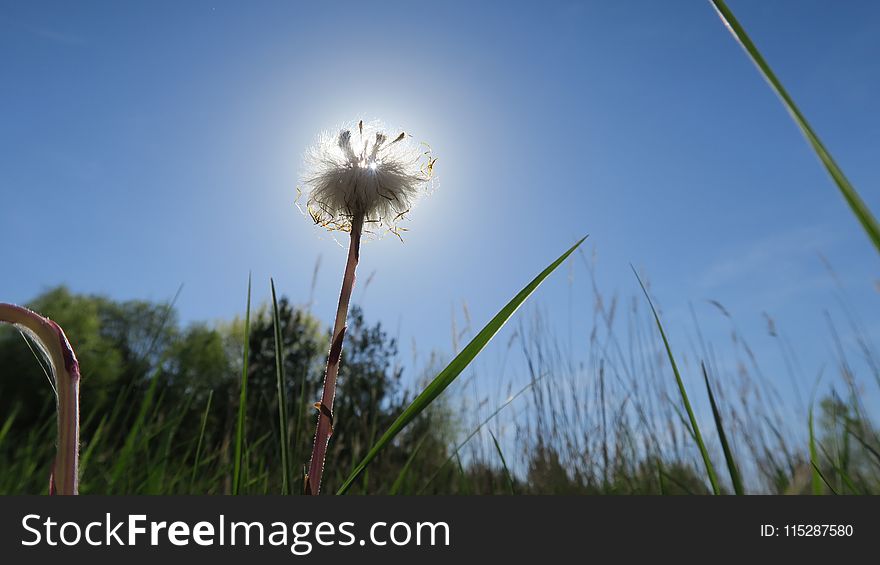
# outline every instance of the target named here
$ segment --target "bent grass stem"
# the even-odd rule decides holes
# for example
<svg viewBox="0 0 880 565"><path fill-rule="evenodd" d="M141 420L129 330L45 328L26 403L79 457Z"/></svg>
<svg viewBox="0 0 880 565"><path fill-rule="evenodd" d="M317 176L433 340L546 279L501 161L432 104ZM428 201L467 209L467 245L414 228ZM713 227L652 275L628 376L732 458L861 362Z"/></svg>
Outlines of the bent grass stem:
<svg viewBox="0 0 880 565"><path fill-rule="evenodd" d="M63 330L57 323L26 308L6 303L0 303L0 323L10 324L27 333L40 347L49 360L55 381L57 408L57 425L58 429L57 452L50 476L49 494L74 495L78 493L79 451L79 391L80 371L76 356Z"/></svg>

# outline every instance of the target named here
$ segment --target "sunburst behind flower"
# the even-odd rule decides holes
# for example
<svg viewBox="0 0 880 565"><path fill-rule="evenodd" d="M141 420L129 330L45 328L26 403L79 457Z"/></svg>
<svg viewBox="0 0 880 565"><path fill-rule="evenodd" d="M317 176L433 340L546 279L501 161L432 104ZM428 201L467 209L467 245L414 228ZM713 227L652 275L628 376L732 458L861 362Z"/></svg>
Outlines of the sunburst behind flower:
<svg viewBox="0 0 880 565"><path fill-rule="evenodd" d="M417 144L405 132L389 135L380 121L366 122L362 120L333 132L324 132L305 155L305 171L301 178L301 192L306 195L306 211L315 223L332 230L350 231L355 217L363 219L365 230L375 233L387 230L395 232L398 221L408 213L418 198L431 187L435 160L426 144Z"/></svg>

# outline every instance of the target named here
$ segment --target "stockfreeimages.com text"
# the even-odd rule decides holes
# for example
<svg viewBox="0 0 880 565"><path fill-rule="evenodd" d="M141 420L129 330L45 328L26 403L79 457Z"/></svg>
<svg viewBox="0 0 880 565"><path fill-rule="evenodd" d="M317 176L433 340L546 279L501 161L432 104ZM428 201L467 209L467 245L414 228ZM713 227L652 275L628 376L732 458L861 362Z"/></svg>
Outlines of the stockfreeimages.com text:
<svg viewBox="0 0 880 565"><path fill-rule="evenodd" d="M108 512L103 521L93 521L83 524L73 521L58 522L51 517L29 514L24 516L21 523L24 531L21 541L23 546L73 546L83 544L94 546L126 546L147 545L156 546L169 543L176 546L196 545L201 546L287 546L294 555L309 555L315 546L404 546L408 545L449 547L450 543L450 530L447 522L372 522L365 538L357 539L354 522L261 522L227 521L225 515L219 515L215 521L200 521L192 524L181 521L151 521L143 514L128 515L122 520L114 519Z"/></svg>

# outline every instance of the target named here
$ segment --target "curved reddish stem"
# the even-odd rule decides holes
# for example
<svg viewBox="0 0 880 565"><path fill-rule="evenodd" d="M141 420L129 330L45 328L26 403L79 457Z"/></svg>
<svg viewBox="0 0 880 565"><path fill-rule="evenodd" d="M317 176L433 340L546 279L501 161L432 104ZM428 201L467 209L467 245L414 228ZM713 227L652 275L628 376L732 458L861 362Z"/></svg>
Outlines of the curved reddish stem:
<svg viewBox="0 0 880 565"><path fill-rule="evenodd" d="M53 372L57 393L58 431L57 452L50 479L50 494L74 495L78 493L79 423L79 389L80 373L78 361L63 330L57 323L26 308L6 303L0 303L0 323L12 324L29 334L38 344L47 355Z"/></svg>

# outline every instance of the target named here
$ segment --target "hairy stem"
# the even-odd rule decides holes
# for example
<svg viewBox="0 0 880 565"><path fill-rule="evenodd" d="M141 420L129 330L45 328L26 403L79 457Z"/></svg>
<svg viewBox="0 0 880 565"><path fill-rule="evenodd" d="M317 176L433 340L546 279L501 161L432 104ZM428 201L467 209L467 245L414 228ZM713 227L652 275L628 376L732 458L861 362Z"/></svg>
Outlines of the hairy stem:
<svg viewBox="0 0 880 565"><path fill-rule="evenodd" d="M355 273L359 258L359 250L363 225L363 214L353 217L348 256L343 278L326 369L321 402L315 406L318 408L318 420L309 469L305 484L305 494L315 495L319 494L326 453L333 426L332 412L336 389L336 384L344 336L346 329L346 322L350 299L355 281Z"/></svg>
<svg viewBox="0 0 880 565"><path fill-rule="evenodd" d="M0 302L0 323L12 324L32 337L47 356L51 366L57 392L58 434L56 457L50 477L49 494L73 495L78 494L79 422L79 384L80 376L79 365L74 352L61 327L53 321L25 308Z"/></svg>

